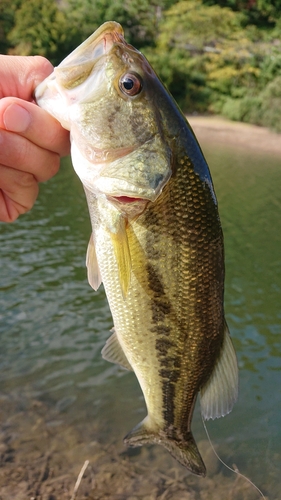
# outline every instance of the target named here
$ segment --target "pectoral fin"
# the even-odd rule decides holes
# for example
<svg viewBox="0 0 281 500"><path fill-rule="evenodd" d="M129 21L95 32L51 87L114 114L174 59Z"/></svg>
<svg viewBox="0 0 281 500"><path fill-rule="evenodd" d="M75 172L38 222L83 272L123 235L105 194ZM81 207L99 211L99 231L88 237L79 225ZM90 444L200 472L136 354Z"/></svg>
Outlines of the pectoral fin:
<svg viewBox="0 0 281 500"><path fill-rule="evenodd" d="M112 363L118 364L128 370L133 371L132 367L129 362L118 340L116 333L113 328L113 334L109 338L106 343L101 352L104 359Z"/></svg>
<svg viewBox="0 0 281 500"><path fill-rule="evenodd" d="M237 399L238 395L238 369L236 356L229 332L226 324L225 323L224 339L221 354L209 379L205 385L201 390L200 394L201 398L201 411L202 415L205 420L218 418L227 414L232 410L233 406Z"/></svg>
<svg viewBox="0 0 281 500"><path fill-rule="evenodd" d="M116 233L110 232L111 238L118 267L119 277L121 287L124 300L126 298L130 282L131 274L131 261L129 245L126 230L126 221L124 217L120 217L120 222L118 230Z"/></svg>
<svg viewBox="0 0 281 500"><path fill-rule="evenodd" d="M94 290L97 291L102 281L96 255L95 246L93 236L93 234L91 234L87 250L86 258L86 262L88 279L89 283Z"/></svg>

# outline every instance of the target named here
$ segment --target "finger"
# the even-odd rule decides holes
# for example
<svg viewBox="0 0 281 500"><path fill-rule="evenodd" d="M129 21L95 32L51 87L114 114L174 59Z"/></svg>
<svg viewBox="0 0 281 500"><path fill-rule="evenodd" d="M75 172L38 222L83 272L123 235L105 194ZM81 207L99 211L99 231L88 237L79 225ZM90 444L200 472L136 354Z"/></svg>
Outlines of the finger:
<svg viewBox="0 0 281 500"><path fill-rule="evenodd" d="M40 147L57 153L63 156L69 154L70 149L69 132L62 128L58 121L45 111L35 104L15 98L4 98L0 100L0 127L7 130L21 135L35 144Z"/></svg>
<svg viewBox="0 0 281 500"><path fill-rule="evenodd" d="M47 180L54 176L58 172L60 164L60 157L58 153L49 151L38 146L27 139L17 134L3 130L0 130L0 165L4 165L13 169L33 175L38 182L42 182Z"/></svg>
<svg viewBox="0 0 281 500"><path fill-rule="evenodd" d="M0 55L0 98L8 96L14 96L19 97L22 99L32 101L34 91L37 85L47 77L54 70L52 65L46 58L39 56L12 56Z"/></svg>
<svg viewBox="0 0 281 500"><path fill-rule="evenodd" d="M32 174L20 171L1 165L0 166L0 221L5 222L12 222L17 219L19 215L23 214L31 209L38 195L39 190L37 181Z"/></svg>

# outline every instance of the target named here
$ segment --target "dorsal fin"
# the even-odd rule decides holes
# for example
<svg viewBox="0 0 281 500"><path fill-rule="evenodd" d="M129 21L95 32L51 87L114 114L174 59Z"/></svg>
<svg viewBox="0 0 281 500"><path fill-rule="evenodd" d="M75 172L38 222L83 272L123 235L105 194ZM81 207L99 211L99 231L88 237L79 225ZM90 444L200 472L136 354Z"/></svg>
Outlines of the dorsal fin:
<svg viewBox="0 0 281 500"><path fill-rule="evenodd" d="M225 322L224 340L220 356L209 379L200 392L201 398L201 410L202 416L205 420L218 418L227 414L232 410L233 406L237 399L238 395L238 369L236 356L226 323Z"/></svg>

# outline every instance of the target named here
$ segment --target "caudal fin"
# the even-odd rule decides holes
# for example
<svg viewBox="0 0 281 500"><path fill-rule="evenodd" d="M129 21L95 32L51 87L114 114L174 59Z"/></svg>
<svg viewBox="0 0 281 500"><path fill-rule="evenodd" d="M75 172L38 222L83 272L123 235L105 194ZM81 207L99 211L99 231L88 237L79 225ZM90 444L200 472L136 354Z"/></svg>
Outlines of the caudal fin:
<svg viewBox="0 0 281 500"><path fill-rule="evenodd" d="M206 469L192 434L191 432L186 433L184 439L178 439L174 437L170 437L165 434L164 431L154 432L149 428L148 421L148 416L124 438L124 442L127 446L136 447L148 444L159 444L166 448L175 459L194 474L201 476L206 476Z"/></svg>

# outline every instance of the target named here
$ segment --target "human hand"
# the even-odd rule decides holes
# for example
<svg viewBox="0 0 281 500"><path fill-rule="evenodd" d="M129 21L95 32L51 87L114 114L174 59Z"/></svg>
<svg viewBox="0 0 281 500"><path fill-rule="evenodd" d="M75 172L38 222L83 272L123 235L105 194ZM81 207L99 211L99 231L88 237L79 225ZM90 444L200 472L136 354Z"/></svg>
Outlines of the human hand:
<svg viewBox="0 0 281 500"><path fill-rule="evenodd" d="M50 62L44 58L39 56L32 57L8 56L0 55L0 221L9 222L16 220L19 215L31 209L37 197L39 189L38 183L49 179L57 173L60 163L60 157L69 154L70 147L69 132L63 129L57 120L35 104L33 94L37 85L52 72L53 68Z"/></svg>

